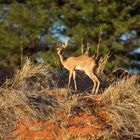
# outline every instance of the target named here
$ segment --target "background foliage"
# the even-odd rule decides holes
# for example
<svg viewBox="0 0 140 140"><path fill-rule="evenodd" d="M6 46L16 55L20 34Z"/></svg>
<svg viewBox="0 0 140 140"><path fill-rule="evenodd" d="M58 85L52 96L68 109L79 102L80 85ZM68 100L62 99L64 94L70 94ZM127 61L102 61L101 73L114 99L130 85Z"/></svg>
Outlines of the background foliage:
<svg viewBox="0 0 140 140"><path fill-rule="evenodd" d="M139 65L135 64L132 60L136 60L140 59L139 55L135 55L130 53L133 49L139 47L140 21L140 0L75 0L29 0L0 0L0 67L16 67L21 65L21 57L25 58L26 56L30 56L37 61L42 59L49 62L54 66L58 63L59 60L55 50L56 45L59 41L63 41L67 37L69 40L69 48L66 49L67 53L71 55L77 55L81 54L80 49L81 43L81 39L83 39L83 43L86 47L87 41L90 45L90 55L94 54L98 44L99 40L100 28L102 31L102 35L99 54L103 56L110 52L111 55L108 66L111 68L121 66L129 68L130 67L135 67L139 68Z"/></svg>

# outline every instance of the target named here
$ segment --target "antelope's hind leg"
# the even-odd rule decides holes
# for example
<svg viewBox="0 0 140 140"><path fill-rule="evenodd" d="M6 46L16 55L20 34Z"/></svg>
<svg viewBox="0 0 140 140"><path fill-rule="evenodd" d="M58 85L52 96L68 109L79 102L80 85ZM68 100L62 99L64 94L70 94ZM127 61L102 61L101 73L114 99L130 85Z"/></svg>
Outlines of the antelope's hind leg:
<svg viewBox="0 0 140 140"><path fill-rule="evenodd" d="M87 72L89 73L86 73L93 82L93 86L92 93L93 93L97 94L100 84L100 83L96 75L95 75L91 72Z"/></svg>

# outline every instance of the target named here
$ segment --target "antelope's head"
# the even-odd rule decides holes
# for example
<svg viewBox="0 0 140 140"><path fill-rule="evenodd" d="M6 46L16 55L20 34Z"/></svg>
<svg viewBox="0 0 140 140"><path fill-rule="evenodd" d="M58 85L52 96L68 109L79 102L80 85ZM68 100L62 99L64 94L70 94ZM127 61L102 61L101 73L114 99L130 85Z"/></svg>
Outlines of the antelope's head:
<svg viewBox="0 0 140 140"><path fill-rule="evenodd" d="M64 40L64 42L61 46L57 48L57 53L60 54L63 52L64 48L66 48L68 43L67 39L65 42Z"/></svg>

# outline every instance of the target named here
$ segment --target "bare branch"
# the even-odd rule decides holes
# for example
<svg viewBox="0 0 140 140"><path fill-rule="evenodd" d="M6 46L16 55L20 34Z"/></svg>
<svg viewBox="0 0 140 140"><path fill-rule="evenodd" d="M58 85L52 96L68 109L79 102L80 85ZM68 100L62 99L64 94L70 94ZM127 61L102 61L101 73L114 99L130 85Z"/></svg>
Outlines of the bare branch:
<svg viewBox="0 0 140 140"><path fill-rule="evenodd" d="M96 53L96 59L99 55L100 43L101 43L102 31L100 27L100 33L98 43Z"/></svg>
<svg viewBox="0 0 140 140"><path fill-rule="evenodd" d="M84 50L83 39L81 39L81 54L83 55L84 54Z"/></svg>

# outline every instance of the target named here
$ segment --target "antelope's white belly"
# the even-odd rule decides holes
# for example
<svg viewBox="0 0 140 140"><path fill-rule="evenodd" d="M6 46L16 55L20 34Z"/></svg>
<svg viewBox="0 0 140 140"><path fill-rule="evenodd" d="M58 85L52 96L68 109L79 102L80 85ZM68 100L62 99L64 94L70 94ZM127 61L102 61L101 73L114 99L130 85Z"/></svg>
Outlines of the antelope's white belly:
<svg viewBox="0 0 140 140"><path fill-rule="evenodd" d="M78 70L84 70L84 67L78 66L76 66L75 69Z"/></svg>

